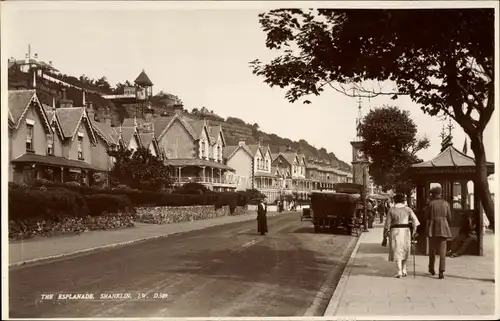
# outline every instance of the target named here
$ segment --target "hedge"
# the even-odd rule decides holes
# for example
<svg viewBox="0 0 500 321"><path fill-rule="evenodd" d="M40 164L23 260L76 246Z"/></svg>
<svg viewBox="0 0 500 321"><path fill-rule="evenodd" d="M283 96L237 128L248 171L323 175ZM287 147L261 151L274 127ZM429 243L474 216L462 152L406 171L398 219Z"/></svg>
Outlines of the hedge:
<svg viewBox="0 0 500 321"><path fill-rule="evenodd" d="M90 216L101 216L104 212L113 213L123 212L127 213L132 210L133 206L130 200L127 196L123 195L97 194L85 196L85 200L90 211Z"/></svg>
<svg viewBox="0 0 500 321"><path fill-rule="evenodd" d="M20 220L33 218L48 219L54 219L54 217L61 216L83 217L90 213L84 198L79 194L69 190L61 188L39 190L27 188L9 188L9 220Z"/></svg>
<svg viewBox="0 0 500 321"><path fill-rule="evenodd" d="M228 206L232 207L239 206L244 206L248 204L248 198L245 193L235 192L215 192L209 191L202 194L189 194L173 192L174 193L166 193L136 190L125 188L112 189L94 188L66 183L55 183L44 181L35 181L34 185L29 188L46 187L50 189L60 187L77 193L81 195L88 196L98 194L127 196L133 206L186 206L203 205Z"/></svg>

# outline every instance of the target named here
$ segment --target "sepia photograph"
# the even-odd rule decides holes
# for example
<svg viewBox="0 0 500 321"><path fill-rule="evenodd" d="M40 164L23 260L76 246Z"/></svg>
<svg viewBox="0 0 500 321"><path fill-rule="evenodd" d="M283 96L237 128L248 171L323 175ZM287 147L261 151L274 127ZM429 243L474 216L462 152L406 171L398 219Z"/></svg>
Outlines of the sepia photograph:
<svg viewBox="0 0 500 321"><path fill-rule="evenodd" d="M2 319L129 319L300 320L468 319L497 320L499 239L496 234L499 190L500 138L498 104L498 2L492 1L31 1L1 1L2 275Z"/></svg>

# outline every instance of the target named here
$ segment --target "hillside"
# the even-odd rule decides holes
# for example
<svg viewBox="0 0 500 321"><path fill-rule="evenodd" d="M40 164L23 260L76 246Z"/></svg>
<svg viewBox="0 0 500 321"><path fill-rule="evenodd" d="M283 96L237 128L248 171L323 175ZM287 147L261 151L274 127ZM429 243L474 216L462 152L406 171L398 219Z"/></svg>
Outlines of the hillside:
<svg viewBox="0 0 500 321"><path fill-rule="evenodd" d="M207 119L212 126L222 125L228 145L236 145L240 141L244 141L248 144L256 144L260 141L265 145L269 145L273 153L285 151L287 147L305 154L307 158L311 157L326 162L330 165L347 171L351 171L351 165L337 158L334 153L329 153L323 148L317 149L304 140L294 141L287 138L283 138L275 134L259 131L259 124L247 124L243 120L232 117L225 119L204 107L199 110L195 108L190 112L185 109L185 113L196 119ZM56 101L62 98L63 87L66 89L66 98L73 100L74 106L82 106L82 89L86 89L86 101L92 102L97 115L101 115L109 111L112 117L112 124L117 127L126 117L133 117L134 106L126 106L104 99L100 94L119 93L119 88L110 88L104 78L97 86L95 81L89 81L84 75L79 78L70 76L49 74L51 77L64 81L71 86L66 86L41 77L37 77L37 91L42 102L51 106L53 102L52 97L56 97ZM151 101L153 114L158 115L169 115L173 113L172 107L175 102L180 100L177 96L161 92L152 97ZM32 77L14 68L9 68L9 89L19 89L30 88L32 83Z"/></svg>

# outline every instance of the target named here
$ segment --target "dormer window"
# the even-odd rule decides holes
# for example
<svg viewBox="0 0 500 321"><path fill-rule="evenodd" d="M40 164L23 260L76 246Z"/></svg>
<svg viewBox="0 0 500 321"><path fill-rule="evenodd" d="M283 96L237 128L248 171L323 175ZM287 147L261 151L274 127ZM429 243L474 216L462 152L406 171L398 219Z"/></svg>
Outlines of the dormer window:
<svg viewBox="0 0 500 321"><path fill-rule="evenodd" d="M81 160L85 159L84 158L83 147L83 133L78 133L77 148L78 159Z"/></svg>
<svg viewBox="0 0 500 321"><path fill-rule="evenodd" d="M31 152L35 151L34 150L34 121L27 120L27 124L26 126L27 130L26 135L26 151Z"/></svg>
<svg viewBox="0 0 500 321"><path fill-rule="evenodd" d="M53 144L54 146L54 138L53 134L48 134L47 137L47 155L54 155L54 149Z"/></svg>

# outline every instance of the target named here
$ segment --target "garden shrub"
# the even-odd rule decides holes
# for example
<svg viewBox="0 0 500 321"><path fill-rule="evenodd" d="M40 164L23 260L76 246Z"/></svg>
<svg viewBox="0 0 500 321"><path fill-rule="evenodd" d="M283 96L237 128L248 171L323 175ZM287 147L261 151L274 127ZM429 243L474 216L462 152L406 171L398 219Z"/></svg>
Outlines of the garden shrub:
<svg viewBox="0 0 500 321"><path fill-rule="evenodd" d="M104 212L111 213L125 212L126 213L130 212L132 208L132 204L129 198L125 195L98 194L94 194L85 196L85 200L89 209L91 216L101 216Z"/></svg>
<svg viewBox="0 0 500 321"><path fill-rule="evenodd" d="M85 201L82 196L72 191L60 188L50 189L43 191L27 188L11 188L9 191L9 219L13 220L46 219L56 216L83 216L88 215L89 211Z"/></svg>
<svg viewBox="0 0 500 321"><path fill-rule="evenodd" d="M189 182L191 183L186 183L180 187L174 190L174 193L185 194L197 194L197 195L210 193L211 192L207 187L202 184L195 182Z"/></svg>

